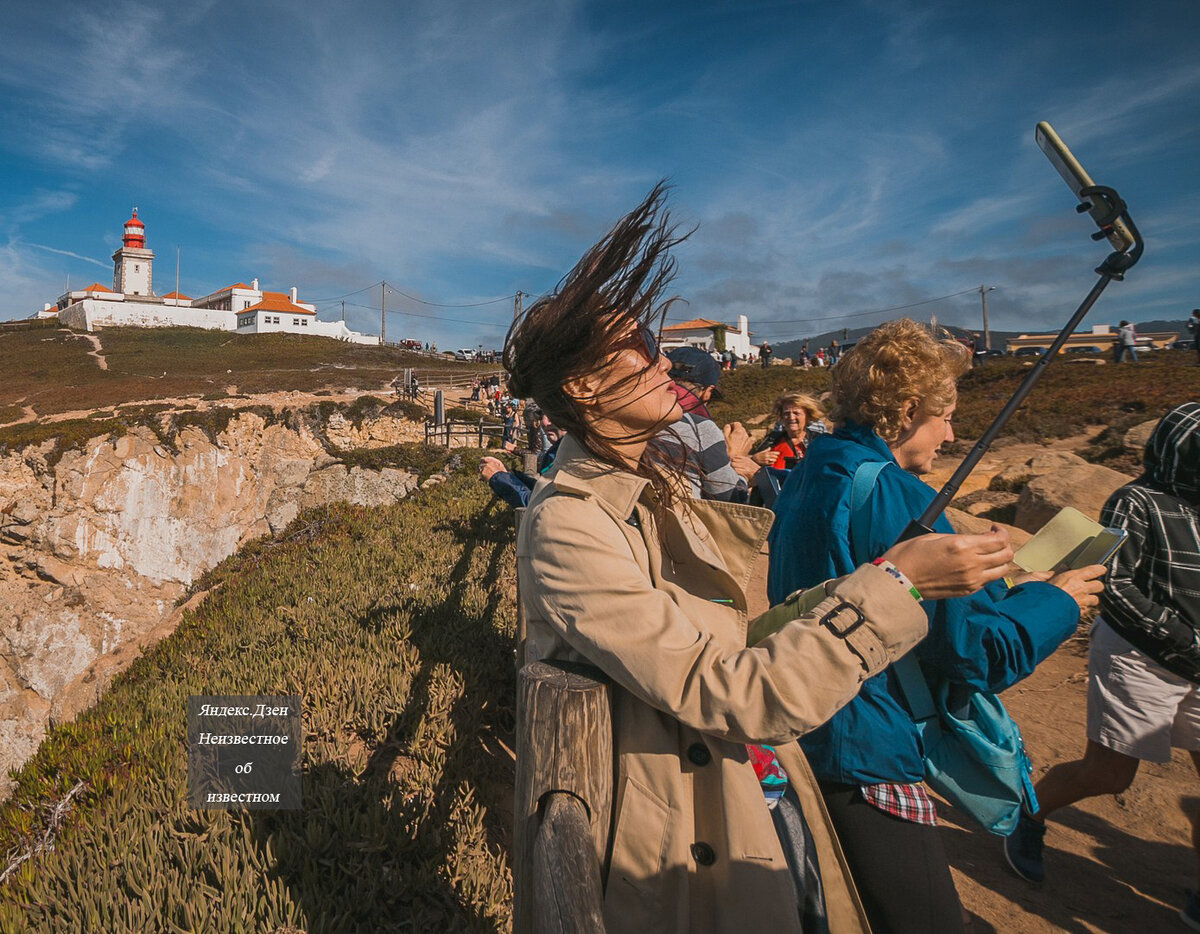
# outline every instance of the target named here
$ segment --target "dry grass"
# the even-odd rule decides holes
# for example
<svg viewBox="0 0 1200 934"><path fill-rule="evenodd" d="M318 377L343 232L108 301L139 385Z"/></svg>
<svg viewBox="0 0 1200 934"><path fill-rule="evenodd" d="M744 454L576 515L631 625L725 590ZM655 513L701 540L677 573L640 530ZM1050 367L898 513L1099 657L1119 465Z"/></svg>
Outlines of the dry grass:
<svg viewBox="0 0 1200 934"><path fill-rule="evenodd" d="M1000 438L1027 442L1076 436L1099 425L1112 429L1102 443L1087 453L1091 458L1121 469L1120 436L1129 426L1159 417L1179 402L1200 399L1200 367L1195 366L1193 354L1169 351L1143 354L1141 364L1102 365L1079 363L1077 355L1066 355L1052 362L1027 400L1006 427ZM801 389L817 396L829 389L828 370L801 370L782 366L765 369L746 367L722 374L720 386L727 399L710 407L718 423L757 418L768 412L775 398L786 389ZM971 371L960 381L955 427L962 453L984 432L1028 371L1027 359L1004 358Z"/></svg>
<svg viewBox="0 0 1200 934"><path fill-rule="evenodd" d="M41 415L171 397L224 398L226 386L236 385L240 393L383 387L408 366L423 372L444 371L463 373L496 368L413 354L393 348L350 344L332 339L288 334L236 335L224 332L185 328L154 329L110 328L97 331L109 369L100 370L90 342L76 333L59 329L0 330L0 357L4 362L5 377L0 387L0 407L29 404Z"/></svg>

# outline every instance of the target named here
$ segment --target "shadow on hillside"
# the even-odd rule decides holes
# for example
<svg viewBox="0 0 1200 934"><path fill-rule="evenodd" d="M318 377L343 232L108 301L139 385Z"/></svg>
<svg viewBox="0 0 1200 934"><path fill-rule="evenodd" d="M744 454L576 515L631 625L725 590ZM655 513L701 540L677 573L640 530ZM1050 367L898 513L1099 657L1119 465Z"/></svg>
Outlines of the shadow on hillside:
<svg viewBox="0 0 1200 934"><path fill-rule="evenodd" d="M513 639L496 621L509 582L499 580L507 548L512 542L512 514L495 501L474 516L441 524L463 549L446 575L448 595L437 605L412 604L407 599L375 608L355 622L375 631L396 613L408 619L408 642L420 655L406 704L358 776L348 765L324 763L306 772L303 811L258 813L253 835L310 921L309 933L346 931L491 930L501 929L511 892L494 856L509 850L512 804L512 764L502 744L513 747L514 701ZM464 788L483 811L484 838L490 859L464 857L460 832L470 821L463 812ZM467 598L469 588L478 588L480 558L484 566L485 600Z"/></svg>

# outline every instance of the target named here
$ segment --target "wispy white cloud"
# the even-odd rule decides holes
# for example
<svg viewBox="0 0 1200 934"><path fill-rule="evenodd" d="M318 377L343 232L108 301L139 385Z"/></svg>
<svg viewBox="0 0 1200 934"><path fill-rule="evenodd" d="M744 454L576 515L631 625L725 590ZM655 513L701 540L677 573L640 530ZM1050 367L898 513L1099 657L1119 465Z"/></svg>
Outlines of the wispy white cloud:
<svg viewBox="0 0 1200 934"><path fill-rule="evenodd" d="M96 265L106 269L111 268L111 264L103 262L87 256L70 251L35 243L27 243L26 245L33 248L60 255L65 256Z"/></svg>

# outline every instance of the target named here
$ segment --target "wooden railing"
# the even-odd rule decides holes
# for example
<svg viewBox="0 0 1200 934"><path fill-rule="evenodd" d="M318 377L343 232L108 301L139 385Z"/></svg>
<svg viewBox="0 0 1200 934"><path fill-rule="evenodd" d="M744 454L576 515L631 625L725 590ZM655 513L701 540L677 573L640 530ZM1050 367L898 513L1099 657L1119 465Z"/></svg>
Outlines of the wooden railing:
<svg viewBox="0 0 1200 934"><path fill-rule="evenodd" d="M610 686L596 669L559 660L526 664L518 673L513 879L514 883L514 934L604 932L602 871L612 819L613 747Z"/></svg>

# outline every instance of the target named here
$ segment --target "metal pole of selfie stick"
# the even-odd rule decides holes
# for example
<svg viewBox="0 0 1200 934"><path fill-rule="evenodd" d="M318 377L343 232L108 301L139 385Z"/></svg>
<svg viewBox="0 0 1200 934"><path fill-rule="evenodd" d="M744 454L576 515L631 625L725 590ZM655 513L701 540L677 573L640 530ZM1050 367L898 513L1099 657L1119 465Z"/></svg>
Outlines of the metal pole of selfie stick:
<svg viewBox="0 0 1200 934"><path fill-rule="evenodd" d="M1124 279L1124 273L1140 259L1144 244L1136 227L1129 215L1126 205L1114 189L1104 186L1090 186L1080 190L1080 196L1096 199L1107 208L1107 213L1096 221L1101 230L1091 236L1097 240L1105 238L1117 219L1123 220L1134 242L1124 249L1112 252L1096 270L1100 277L1079 307L1022 381L1009 401L920 517L909 522L899 540L904 541L933 531L932 526L952 500L962 484L987 451L993 441L1033 388L1050 362L1086 315L1110 281ZM1091 209L1092 205L1086 202L1077 206L1080 213Z"/></svg>

